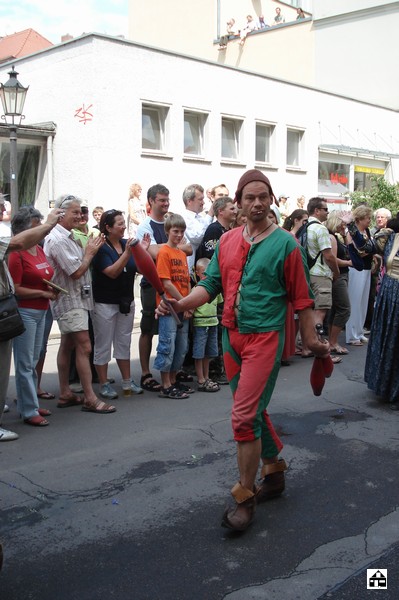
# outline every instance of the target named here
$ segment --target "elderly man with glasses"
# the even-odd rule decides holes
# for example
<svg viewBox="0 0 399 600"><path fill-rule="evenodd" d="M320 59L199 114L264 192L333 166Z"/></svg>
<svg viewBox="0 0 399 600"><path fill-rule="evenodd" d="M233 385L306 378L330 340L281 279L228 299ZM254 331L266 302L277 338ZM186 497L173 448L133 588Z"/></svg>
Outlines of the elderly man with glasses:
<svg viewBox="0 0 399 600"><path fill-rule="evenodd" d="M82 220L82 200L74 196L63 196L55 201L55 206L63 210L62 218L45 241L44 250L54 271L53 281L68 293L60 293L52 305L53 317L57 319L61 335L61 341L57 359L60 388L58 407L81 406L83 411L104 414L115 412L115 407L105 403L97 398L92 386L92 378L89 359L91 348L88 326L89 311L93 309L93 300L90 270L92 260L105 241L105 236L89 237L85 246L75 238L72 230L79 227ZM68 382L72 350L76 351L76 365L84 393L84 400L72 392Z"/></svg>
<svg viewBox="0 0 399 600"><path fill-rule="evenodd" d="M315 299L315 314L317 323L323 323L326 314L332 305L332 281L340 276L336 258L332 251L332 245L329 232L325 224L328 214L328 207L325 199L318 197L314 197L309 200L307 207L307 211L309 215L307 234L307 248L309 253L312 258L318 257L314 265L310 270L310 283ZM303 345L302 348L302 358L313 356L309 349Z"/></svg>

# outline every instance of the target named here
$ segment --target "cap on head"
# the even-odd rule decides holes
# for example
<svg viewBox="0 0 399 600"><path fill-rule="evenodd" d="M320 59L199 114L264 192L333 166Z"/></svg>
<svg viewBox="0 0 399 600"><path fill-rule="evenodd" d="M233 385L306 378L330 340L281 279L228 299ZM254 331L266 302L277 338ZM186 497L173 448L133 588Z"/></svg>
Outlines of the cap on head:
<svg viewBox="0 0 399 600"><path fill-rule="evenodd" d="M235 195L234 202L240 202L241 200L243 188L249 183L256 181L264 182L268 186L270 195L274 198L274 195L269 179L260 171L256 169L251 169L243 174L239 180L237 189Z"/></svg>
<svg viewBox="0 0 399 600"><path fill-rule="evenodd" d="M288 199L289 197L286 193L282 193L279 195L279 199L283 198Z"/></svg>

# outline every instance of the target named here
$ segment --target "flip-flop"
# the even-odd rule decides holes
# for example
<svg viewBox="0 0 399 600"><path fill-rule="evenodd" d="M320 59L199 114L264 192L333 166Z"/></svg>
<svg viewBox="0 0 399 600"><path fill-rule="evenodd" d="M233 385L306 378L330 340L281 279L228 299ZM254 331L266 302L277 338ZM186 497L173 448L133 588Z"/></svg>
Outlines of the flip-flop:
<svg viewBox="0 0 399 600"><path fill-rule="evenodd" d="M335 356L331 357L331 359L333 364L338 364L342 362L342 357L338 356Z"/></svg>
<svg viewBox="0 0 399 600"><path fill-rule="evenodd" d="M66 398L60 396L59 399L60 400L57 404L58 409L59 408L64 408L76 406L82 406L83 404L83 400L80 396L74 395L73 396Z"/></svg>
<svg viewBox="0 0 399 600"><path fill-rule="evenodd" d="M351 344L349 345L356 346L363 346L364 344L359 340L354 340L347 343Z"/></svg>
<svg viewBox="0 0 399 600"><path fill-rule="evenodd" d="M45 392L38 393L37 396L40 399L50 400L55 399L55 395L51 393L45 391Z"/></svg>
<svg viewBox="0 0 399 600"><path fill-rule="evenodd" d="M116 411L115 407L100 400L98 400L94 403L83 404L81 410L85 412L90 412L100 414L110 414Z"/></svg>
<svg viewBox="0 0 399 600"><path fill-rule="evenodd" d="M345 355L349 354L348 349L340 346L336 346L338 347L331 347L330 349L330 353L333 354L342 356Z"/></svg>

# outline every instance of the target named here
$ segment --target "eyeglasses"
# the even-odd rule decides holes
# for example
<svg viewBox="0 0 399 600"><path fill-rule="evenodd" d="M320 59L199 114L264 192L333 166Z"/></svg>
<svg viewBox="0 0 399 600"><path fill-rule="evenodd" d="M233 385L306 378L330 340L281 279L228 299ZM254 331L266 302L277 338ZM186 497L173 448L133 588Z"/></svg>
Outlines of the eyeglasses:
<svg viewBox="0 0 399 600"><path fill-rule="evenodd" d="M325 210L326 212L330 212L329 211L328 207L319 207L319 210Z"/></svg>

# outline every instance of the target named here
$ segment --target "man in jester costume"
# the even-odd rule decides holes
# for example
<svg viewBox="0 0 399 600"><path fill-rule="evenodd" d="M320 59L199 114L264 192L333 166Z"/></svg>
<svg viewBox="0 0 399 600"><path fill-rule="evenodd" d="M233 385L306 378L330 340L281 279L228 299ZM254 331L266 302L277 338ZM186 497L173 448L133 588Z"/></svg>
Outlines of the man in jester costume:
<svg viewBox="0 0 399 600"><path fill-rule="evenodd" d="M247 224L226 233L222 236L206 272L206 278L197 285L188 296L174 304L176 311L181 312L197 307L213 299L220 293L224 295L223 327L223 346L225 369L233 395L232 426L237 448L239 480L230 491L236 503L223 514L222 525L237 531L244 531L253 520L257 504L279 495L284 491L286 463L279 455L283 445L272 424L267 409L278 375L284 342L284 329L287 301L291 302L299 317L302 340L316 356L326 356L329 346L318 338L315 327L313 296L308 284L308 275L301 249L293 236L273 223L268 216L274 195L268 178L260 171L253 169L243 174L238 183L235 200L247 218ZM157 310L158 314L167 314L167 307L162 302ZM256 486L256 478L261 464L260 478Z"/></svg>

